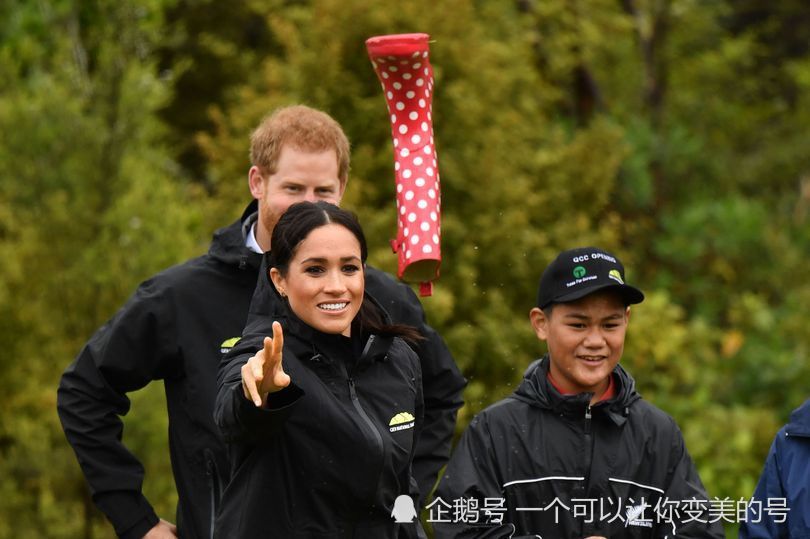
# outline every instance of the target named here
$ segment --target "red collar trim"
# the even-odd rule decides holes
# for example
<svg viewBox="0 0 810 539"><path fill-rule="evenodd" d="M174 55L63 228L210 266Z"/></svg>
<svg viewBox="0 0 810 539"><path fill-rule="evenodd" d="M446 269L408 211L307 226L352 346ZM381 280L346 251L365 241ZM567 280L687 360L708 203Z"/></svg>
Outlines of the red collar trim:
<svg viewBox="0 0 810 539"><path fill-rule="evenodd" d="M600 397L600 398L596 400L596 403L609 400L615 397L616 393L616 386L613 374L611 374L609 378L609 385ZM550 370L549 369L547 377L552 386L562 395L574 395L574 392L566 392L557 384L553 378Z"/></svg>

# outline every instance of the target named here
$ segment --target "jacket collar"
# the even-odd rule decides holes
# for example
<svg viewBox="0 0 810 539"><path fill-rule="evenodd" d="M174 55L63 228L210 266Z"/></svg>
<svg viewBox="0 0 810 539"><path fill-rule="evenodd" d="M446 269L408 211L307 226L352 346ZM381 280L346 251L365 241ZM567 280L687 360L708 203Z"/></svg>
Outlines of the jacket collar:
<svg viewBox="0 0 810 539"><path fill-rule="evenodd" d="M581 417L588 406L593 395L592 393L582 393L574 395L561 395L548 380L549 358L546 354L542 359L537 360L530 365L525 372L523 380L514 394L515 398L534 406L563 415ZM618 364L613 372L616 384L616 394L612 399L592 405L594 410L602 410L616 425L620 426L624 424L629 413L629 407L642 397L636 392L634 379Z"/></svg>
<svg viewBox="0 0 810 539"><path fill-rule="evenodd" d="M329 334L319 331L305 323L293 313L286 301L277 296L277 302L281 316L273 318L280 319L284 329L285 343L289 345L291 350L298 358L319 361L341 349L357 357L356 349L360 353L355 365L363 365L377 361L387 361L388 353L393 341L393 337L366 333L359 326L355 320L352 324L352 338L337 334ZM271 284L269 293L278 294ZM371 301L376 302L373 297L368 296Z"/></svg>
<svg viewBox="0 0 810 539"><path fill-rule="evenodd" d="M790 421L785 428L786 433L791 436L795 436L810 437L810 399L791 413Z"/></svg>
<svg viewBox="0 0 810 539"><path fill-rule="evenodd" d="M218 229L214 234L209 251L210 256L229 265L234 265L242 269L249 267L258 271L261 261L261 255L250 251L246 246L246 232L257 218L258 202L254 199L246 208L239 220L226 227Z"/></svg>

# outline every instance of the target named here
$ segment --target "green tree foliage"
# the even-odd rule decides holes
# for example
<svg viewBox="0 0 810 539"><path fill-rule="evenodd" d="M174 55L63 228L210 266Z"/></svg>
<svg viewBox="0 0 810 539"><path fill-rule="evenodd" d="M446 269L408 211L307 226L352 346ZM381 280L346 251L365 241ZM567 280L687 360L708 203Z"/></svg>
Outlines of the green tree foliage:
<svg viewBox="0 0 810 539"><path fill-rule="evenodd" d="M250 0L227 8L209 0L163 0L85 3L68 0L16 1L0 5L0 311L3 316L1 373L12 395L0 415L0 498L0 538L31 529L34 536L85 537L110 533L91 508L72 454L63 439L53 409L57 376L90 335L146 275L203 248L210 231L236 217L247 200L248 140L251 129L276 106L301 102L327 110L345 126L353 145L353 167L344 205L359 213L372 246L371 263L393 272L397 264L386 241L395 234L393 156L385 102L363 45L374 34L428 32L436 78L433 118L442 184L444 266L433 297L423 300L432 324L441 331L470 382L458 427L460 433L474 413L512 391L529 362L544 352L527 321L541 269L561 249L592 243L620 253L631 279L647 291L647 300L634 308L625 361L644 396L677 418L711 495L736 500L750 496L773 434L808 394L804 382L810 374L810 284L805 266L810 246L810 161L806 126L810 121L810 68L803 3L756 0L589 0L482 2L471 0L416 0L392 5L358 0ZM162 514L170 516L173 497L165 450L165 416L154 387L135 396L126 439L147 463L147 488Z"/></svg>
<svg viewBox="0 0 810 539"><path fill-rule="evenodd" d="M0 498L0 537L92 537L95 526L109 536L109 527L90 509L86 487L55 415L55 390L60 374L91 333L114 313L139 280L191 253L199 231L191 232L200 219L193 205L194 193L176 176L172 158L160 142L164 132L154 115L171 94L171 81L158 79L152 51L162 29L161 3L115 1L88 3L66 1L5 4L0 43L0 131L0 246L3 276L0 295L2 354L0 372L11 394L0 413L0 476ZM171 515L174 493L164 448L152 444L143 456L158 479L154 485L155 502ZM143 431L165 433L165 418L158 416ZM143 406L144 421L153 420Z"/></svg>
<svg viewBox="0 0 810 539"><path fill-rule="evenodd" d="M167 6L165 18L165 29L158 44L159 69L173 75L175 92L160 111L160 117L171 126L167 139L182 166L199 181L207 186L205 160L197 141L197 133L210 131L213 125L208 112L212 106L223 104L226 91L246 78L262 54L273 49L263 17L264 10L247 2L222 2L215 0L176 0Z"/></svg>

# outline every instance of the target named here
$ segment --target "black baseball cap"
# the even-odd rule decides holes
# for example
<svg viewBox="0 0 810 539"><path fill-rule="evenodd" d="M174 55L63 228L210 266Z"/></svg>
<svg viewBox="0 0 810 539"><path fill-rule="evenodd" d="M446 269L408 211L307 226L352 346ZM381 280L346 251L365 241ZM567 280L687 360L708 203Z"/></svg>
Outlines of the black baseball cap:
<svg viewBox="0 0 810 539"><path fill-rule="evenodd" d="M581 247L562 252L550 263L541 276L537 298L537 306L542 309L552 304L572 302L599 290L610 288L617 290L623 297L626 305L641 303L645 295L638 289L625 283L624 267L617 257L601 249L594 247Z"/></svg>

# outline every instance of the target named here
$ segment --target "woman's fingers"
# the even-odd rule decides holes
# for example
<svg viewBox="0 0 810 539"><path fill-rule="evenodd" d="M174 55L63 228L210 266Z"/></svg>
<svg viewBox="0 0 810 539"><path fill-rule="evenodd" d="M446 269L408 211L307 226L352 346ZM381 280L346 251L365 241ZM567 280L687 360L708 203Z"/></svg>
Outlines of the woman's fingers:
<svg viewBox="0 0 810 539"><path fill-rule="evenodd" d="M247 363L241 367L243 392L246 398L252 401L259 408L262 404L262 399L259 392L258 383L254 376L253 368L250 363L253 359L253 358Z"/></svg>
<svg viewBox="0 0 810 539"><path fill-rule="evenodd" d="M273 322L272 328L273 328L272 350L273 356L273 381L276 391L282 389L290 384L290 377L283 370L282 356L283 344L283 331L280 322Z"/></svg>
<svg viewBox="0 0 810 539"><path fill-rule="evenodd" d="M242 368L242 380L245 397L253 401L258 407L262 405L267 394L279 391L290 384L291 378L284 372L282 363L283 337L283 331L280 323L274 321L272 326L273 337L265 337L263 341L263 348L250 358Z"/></svg>
<svg viewBox="0 0 810 539"><path fill-rule="evenodd" d="M282 327L280 323L275 320L272 325L273 336L272 343L272 352L274 359L277 355L277 363L281 363L282 352L284 339L283 338L283 332Z"/></svg>

